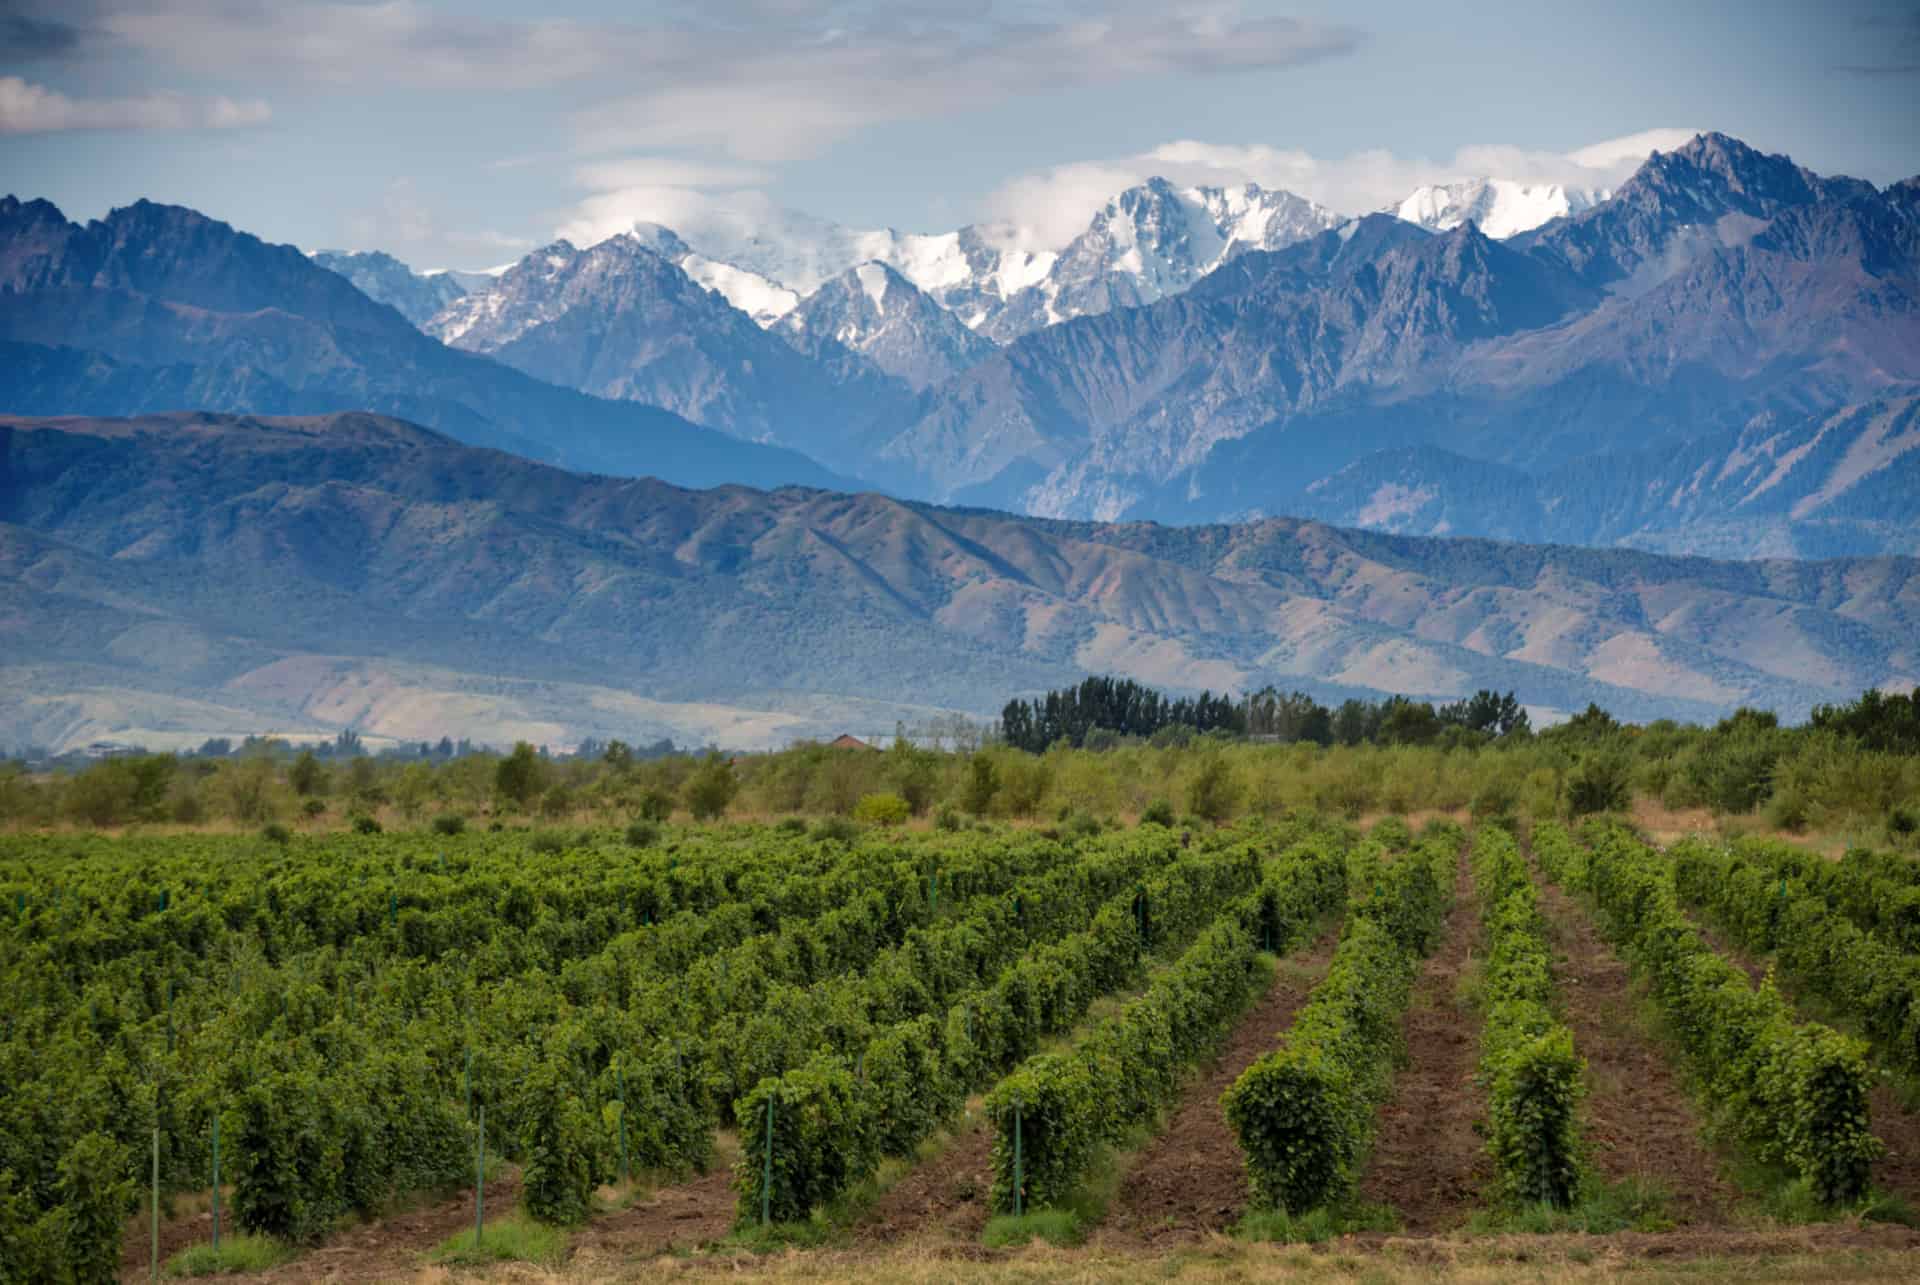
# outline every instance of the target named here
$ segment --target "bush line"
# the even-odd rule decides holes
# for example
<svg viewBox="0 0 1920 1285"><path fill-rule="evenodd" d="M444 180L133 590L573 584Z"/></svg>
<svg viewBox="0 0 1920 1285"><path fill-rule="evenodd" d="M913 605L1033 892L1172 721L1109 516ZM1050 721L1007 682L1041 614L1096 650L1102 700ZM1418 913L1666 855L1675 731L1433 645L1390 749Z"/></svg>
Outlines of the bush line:
<svg viewBox="0 0 1920 1285"><path fill-rule="evenodd" d="M1345 897L1346 875L1340 844L1325 842L1295 847L1275 862L1257 891L1234 902L1148 990L1094 1030L1070 1052L1031 1057L990 1093L985 1106L994 1130L991 1208L998 1213L1014 1212L1017 1175L1024 1183L1021 1208L1056 1206L1084 1179L1101 1144L1117 1142L1178 1091L1182 1069L1215 1046L1252 997L1263 942L1282 954L1294 948ZM1016 1111L1019 1118L1021 1173L1015 1167Z"/></svg>
<svg viewBox="0 0 1920 1285"><path fill-rule="evenodd" d="M761 1081L733 1105L745 1150L737 1173L738 1217L745 1223L766 1214L777 1222L802 1219L872 1173L884 1155L909 1155L919 1142L958 1112L969 1089L1032 1052L1044 1037L1068 1029L1097 997L1139 977L1147 949L1189 940L1225 904L1253 887L1263 868L1257 843L1242 841L1220 850L1183 856L1160 874L1116 895L1098 910L1087 930L1040 946L1006 964L991 985L929 987L912 975L866 979L868 993L859 1000L893 1021L877 1030L854 1023L813 1027L813 1056ZM767 1101L774 1101L771 1197L765 1200Z"/></svg>
<svg viewBox="0 0 1920 1285"><path fill-rule="evenodd" d="M1254 1062L1224 1094L1221 1101L1244 1156L1254 1206L1302 1213L1349 1193L1372 1137L1375 1108L1388 1092L1403 1039L1400 1020L1409 999L1416 957L1433 945L1443 917L1462 836L1456 826L1435 827L1413 852L1386 864L1375 845L1364 845L1355 853L1347 923L1328 972L1297 1015L1279 1050Z"/></svg>
<svg viewBox="0 0 1920 1285"><path fill-rule="evenodd" d="M1907 1074L1920 1074L1920 958L1892 942L1907 938L1915 890L1903 884L1858 877L1863 872L1838 873L1856 854L1837 864L1783 844L1738 843L1728 848L1700 838L1688 838L1672 847L1676 888L1683 900L1702 909L1717 927L1746 949L1772 954L1785 973L1860 1023L1884 1063ZM1855 914L1841 908L1873 889L1885 897L1879 908L1892 940L1864 930Z"/></svg>
<svg viewBox="0 0 1920 1285"><path fill-rule="evenodd" d="M1496 826L1484 826L1475 833L1471 862L1488 947L1482 982L1484 1021L1480 1075L1488 1094L1488 1145L1505 1199L1518 1204L1546 1204L1563 1209L1571 1206L1580 1184L1577 1115L1585 1063L1576 1055L1571 1031L1553 1015L1550 947L1527 865L1512 834Z"/></svg>
<svg viewBox="0 0 1920 1285"><path fill-rule="evenodd" d="M1548 874L1592 895L1601 912L1602 928L1647 980L1700 1081L1703 1097L1763 1162L1782 1164L1808 1183L1815 1198L1829 1205L1852 1203L1867 1195L1871 1163L1884 1149L1870 1131L1867 1095L1870 1080L1865 1045L1814 1022L1798 1023L1769 978L1758 988L1706 943L1681 909L1668 861L1616 824L1594 823L1584 829L1585 852L1557 825L1543 824L1534 831L1535 850Z"/></svg>

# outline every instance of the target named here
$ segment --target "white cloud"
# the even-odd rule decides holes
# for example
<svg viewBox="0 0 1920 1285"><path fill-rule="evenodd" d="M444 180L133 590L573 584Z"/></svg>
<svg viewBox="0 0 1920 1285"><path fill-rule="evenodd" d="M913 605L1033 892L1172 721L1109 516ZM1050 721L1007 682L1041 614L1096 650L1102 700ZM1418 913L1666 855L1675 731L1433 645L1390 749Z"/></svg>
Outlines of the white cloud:
<svg viewBox="0 0 1920 1285"><path fill-rule="evenodd" d="M700 146L758 163L810 154L875 124L972 109L1023 94L1145 78L1272 71L1351 52L1361 37L1348 26L1247 12L1234 0L863 0L672 0L634 8L634 20L514 19L458 13L418 0L12 0L63 21L80 20L101 38L149 59L213 76L323 86L502 91L563 86L589 95L573 122L586 149L606 152ZM591 105L596 92L614 99Z"/></svg>
<svg viewBox="0 0 1920 1285"><path fill-rule="evenodd" d="M718 32L680 31L698 59L635 78L644 88L580 114L582 145L594 150L711 146L752 162L808 156L873 124L962 111L1027 93L1156 77L1275 70L1352 52L1361 38L1349 28L1284 17L1249 16L1235 3L1175 5L1129 0L1088 17L1075 5L1033 6L1007 17L995 5L844 6L831 29L796 32L774 23Z"/></svg>
<svg viewBox="0 0 1920 1285"><path fill-rule="evenodd" d="M609 190L625 188L739 188L757 186L771 181L772 175L766 169L661 156L638 156L581 165L574 172L575 181L582 187L594 190Z"/></svg>
<svg viewBox="0 0 1920 1285"><path fill-rule="evenodd" d="M1579 166L1601 168L1622 166L1635 167L1654 151L1666 152L1680 148L1702 130L1663 128L1648 130L1590 145L1568 154L1568 158Z"/></svg>
<svg viewBox="0 0 1920 1285"><path fill-rule="evenodd" d="M352 250L382 250L415 261L421 251L454 254L459 262L494 261L507 252L516 258L533 246L530 240L493 231L449 228L423 200L412 180L402 177L387 184L377 206L347 215L343 223L343 247Z"/></svg>
<svg viewBox="0 0 1920 1285"><path fill-rule="evenodd" d="M1030 232L1033 245L1058 248L1085 224L1114 193L1156 175L1183 184L1231 186L1249 183L1292 191L1343 213L1362 214L1396 203L1416 187L1476 177L1499 177L1530 183L1613 189L1626 179L1655 150L1672 150L1698 132L1690 129L1655 129L1560 153L1493 144L1465 146L1445 161L1401 156L1384 149L1363 150L1338 158L1321 158L1297 149L1176 140L1137 154L1108 161L1071 163L1012 179L988 195L984 204L989 216Z"/></svg>
<svg viewBox="0 0 1920 1285"><path fill-rule="evenodd" d="M265 101L191 97L172 92L120 98L74 98L17 76L0 76L0 134L25 134L73 131L232 129L263 124L272 117Z"/></svg>

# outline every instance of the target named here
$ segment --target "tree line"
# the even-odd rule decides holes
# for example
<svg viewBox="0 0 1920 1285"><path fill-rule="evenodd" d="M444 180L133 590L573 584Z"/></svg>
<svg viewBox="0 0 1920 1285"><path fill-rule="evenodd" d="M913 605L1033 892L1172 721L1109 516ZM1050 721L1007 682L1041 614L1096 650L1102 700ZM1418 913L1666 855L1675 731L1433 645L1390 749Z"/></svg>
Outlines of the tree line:
<svg viewBox="0 0 1920 1285"><path fill-rule="evenodd" d="M1320 745L1417 745L1437 742L1453 728L1475 740L1529 734L1531 720L1513 692L1479 691L1470 697L1440 706L1395 695L1376 702L1350 699L1332 708L1300 690L1284 693L1270 685L1240 700L1206 691L1196 698L1172 698L1132 680L1101 676L1027 700L1011 699L1001 711L1000 738L1008 746L1037 754L1062 741L1074 748L1108 749L1128 737L1160 744L1177 743L1187 735L1217 735Z"/></svg>

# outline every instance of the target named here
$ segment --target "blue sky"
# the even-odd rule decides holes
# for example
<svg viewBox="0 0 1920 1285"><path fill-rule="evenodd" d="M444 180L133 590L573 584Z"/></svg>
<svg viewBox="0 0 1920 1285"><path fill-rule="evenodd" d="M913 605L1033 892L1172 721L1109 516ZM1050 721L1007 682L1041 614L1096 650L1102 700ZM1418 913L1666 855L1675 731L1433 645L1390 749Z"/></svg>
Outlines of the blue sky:
<svg viewBox="0 0 1920 1285"><path fill-rule="evenodd" d="M1349 213L1378 206L1416 183L1483 172L1542 181L1618 182L1636 155L1696 128L1716 128L1819 169L1887 182L1920 170L1920 4L1879 0L1470 4L931 0L704 0L687 3L281 3L276 0L0 0L0 188L51 199L76 218L144 196L190 204L269 238L312 247L386 248L421 266L481 266L506 260L561 231L590 239L637 217L696 222L704 211L794 208L851 225L938 231L981 218L1003 219L1037 241L1059 241L1104 195L1142 174L1287 186Z"/></svg>

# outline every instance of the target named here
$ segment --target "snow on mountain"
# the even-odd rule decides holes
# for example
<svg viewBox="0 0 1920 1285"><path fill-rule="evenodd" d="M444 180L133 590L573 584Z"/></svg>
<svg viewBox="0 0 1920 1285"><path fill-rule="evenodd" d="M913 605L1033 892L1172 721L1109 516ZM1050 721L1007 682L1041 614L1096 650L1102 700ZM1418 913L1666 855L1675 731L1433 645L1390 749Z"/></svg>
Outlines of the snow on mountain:
<svg viewBox="0 0 1920 1285"><path fill-rule="evenodd" d="M942 382L997 350L991 341L967 328L955 313L943 307L894 268L880 262L866 262L826 282L771 328L796 349L811 356L830 344L860 354L886 374L898 378L917 391Z"/></svg>
<svg viewBox="0 0 1920 1285"><path fill-rule="evenodd" d="M799 292L761 273L695 252L675 231L655 223L638 223L629 234L641 245L678 266L697 283L722 295L731 305L750 316L761 327L766 328L793 309L800 299Z"/></svg>
<svg viewBox="0 0 1920 1285"><path fill-rule="evenodd" d="M706 211L672 231L649 224L636 225L635 234L666 247L658 250L766 326L790 311L796 301L861 264L884 264L978 333L1001 343L1058 321L1161 298L1180 291L1243 250L1275 250L1341 224L1343 217L1289 193L1258 188L1177 188L1155 178L1118 195L1096 214L1087 231L1061 251L1027 248L1017 229L978 225L932 234L853 229L790 210Z"/></svg>
<svg viewBox="0 0 1920 1285"><path fill-rule="evenodd" d="M1581 213L1610 198L1611 192L1550 184L1524 184L1504 179L1478 178L1442 185L1429 185L1416 188L1408 197L1382 211L1435 231L1450 231L1471 219L1489 237L1504 239L1541 226L1557 218Z"/></svg>
<svg viewBox="0 0 1920 1285"><path fill-rule="evenodd" d="M1201 187L1177 188L1163 178L1153 178L1116 196L1095 214L1088 228L1061 252L1043 278L1008 299L1005 308L973 325L1002 343L1060 321L1151 303L1184 290L1228 260L1243 252L1279 250L1345 224L1346 218L1292 193L1249 185L1235 189Z"/></svg>
<svg viewBox="0 0 1920 1285"><path fill-rule="evenodd" d="M385 253L319 250L309 256L315 264L347 278L366 295L395 309L417 326L476 287L466 280L474 274L437 272L415 272L408 265Z"/></svg>

